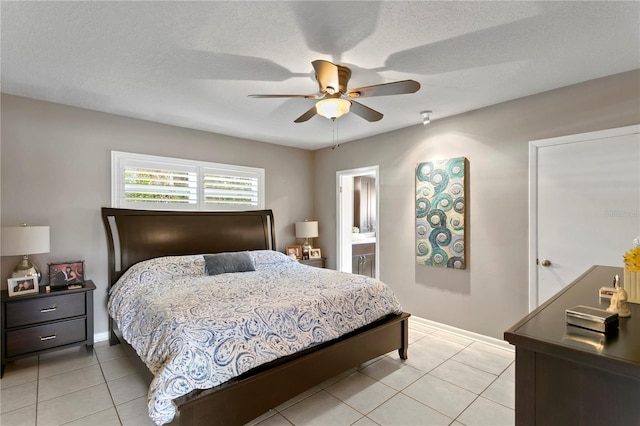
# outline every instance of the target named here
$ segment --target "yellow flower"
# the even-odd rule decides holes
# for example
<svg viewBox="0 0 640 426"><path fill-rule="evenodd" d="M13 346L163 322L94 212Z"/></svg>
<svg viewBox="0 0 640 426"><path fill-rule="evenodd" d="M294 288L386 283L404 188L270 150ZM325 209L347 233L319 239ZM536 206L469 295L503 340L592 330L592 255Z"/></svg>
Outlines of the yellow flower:
<svg viewBox="0 0 640 426"><path fill-rule="evenodd" d="M631 272L640 272L640 247L635 247L627 251L624 255L624 264L627 269Z"/></svg>

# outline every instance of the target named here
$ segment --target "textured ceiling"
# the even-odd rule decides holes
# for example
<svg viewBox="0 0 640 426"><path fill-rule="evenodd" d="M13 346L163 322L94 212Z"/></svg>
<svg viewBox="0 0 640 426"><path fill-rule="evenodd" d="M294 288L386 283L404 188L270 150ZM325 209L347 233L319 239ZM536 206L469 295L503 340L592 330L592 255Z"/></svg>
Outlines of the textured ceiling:
<svg viewBox="0 0 640 426"><path fill-rule="evenodd" d="M421 110L433 110L433 120L513 99L612 74L640 68L640 1L550 2L421 1L406 2L98 2L1 2L1 90L5 93L266 142L311 149L333 145L335 133L340 143L419 124ZM310 99L254 99L246 96L255 93L315 93L318 89L310 62L319 58L348 66L352 71L349 88L413 78L423 86L416 94L362 98L360 102L385 114L381 121L370 123L351 113L333 122L318 115L299 125L292 121L314 105Z"/></svg>

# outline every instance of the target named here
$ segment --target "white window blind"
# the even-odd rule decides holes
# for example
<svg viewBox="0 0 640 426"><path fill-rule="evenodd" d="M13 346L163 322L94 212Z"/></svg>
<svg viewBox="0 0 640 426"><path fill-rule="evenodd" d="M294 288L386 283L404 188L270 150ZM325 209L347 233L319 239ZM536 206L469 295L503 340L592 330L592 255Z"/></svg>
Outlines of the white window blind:
<svg viewBox="0 0 640 426"><path fill-rule="evenodd" d="M112 206L120 208L172 210L248 210L264 208L264 169L154 156L112 151Z"/></svg>

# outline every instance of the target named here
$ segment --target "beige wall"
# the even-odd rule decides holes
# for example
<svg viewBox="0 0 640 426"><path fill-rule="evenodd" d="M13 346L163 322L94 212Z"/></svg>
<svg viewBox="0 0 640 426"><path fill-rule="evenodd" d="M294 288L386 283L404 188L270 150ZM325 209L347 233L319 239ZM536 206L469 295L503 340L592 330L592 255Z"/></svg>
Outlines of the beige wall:
<svg viewBox="0 0 640 426"><path fill-rule="evenodd" d="M6 95L1 97L1 226L13 226L23 223L51 226L51 253L33 256L33 260L44 270L47 262L80 259L86 260L86 275L98 285L95 301L96 313L95 332L107 331L106 296L106 244L99 209L110 204L110 150L120 150L266 168L266 207L275 210L278 249L294 241L292 222L312 217L319 220L321 236L313 242L321 248L331 267L335 267L336 171L379 164L380 168L380 195L379 238L381 279L392 286L406 310L415 315L497 338L527 311L528 141L544 138L636 124L640 123L640 71L633 71L501 104L434 122L428 126L421 125L315 152L300 150L154 123ZM417 162L465 155L469 160L468 215L468 269L461 272L416 265L414 245L414 169ZM6 279L19 257L2 257L2 288L6 288Z"/></svg>
<svg viewBox="0 0 640 426"><path fill-rule="evenodd" d="M532 140L625 126L640 123L640 71L633 71L512 101L449 118L342 145L338 148L315 151L315 193L316 217L322 225L321 234L316 243L329 258L329 267L335 267L336 241L335 229L336 219L336 171L375 165L380 165L379 224L380 278L392 287L406 310L418 316L496 338L502 338L502 332L528 312L528 142ZM415 216L415 165L426 160L465 156L469 161L469 183L467 195L468 269L460 271L417 265L415 258Z"/></svg>
<svg viewBox="0 0 640 426"><path fill-rule="evenodd" d="M98 288L95 295L95 333L107 331L107 315L105 307L107 283L107 246L100 214L100 207L110 206L110 150L116 150L266 168L266 208L274 210L277 246L280 250L294 242L293 222L313 217L313 152L170 126L2 94L1 102L1 226L16 226L23 222L32 225L49 225L51 233L50 253L32 256L32 260L45 272L47 262L84 259L87 278L93 280ZM20 257L2 257L0 274L3 290L7 286L6 279Z"/></svg>

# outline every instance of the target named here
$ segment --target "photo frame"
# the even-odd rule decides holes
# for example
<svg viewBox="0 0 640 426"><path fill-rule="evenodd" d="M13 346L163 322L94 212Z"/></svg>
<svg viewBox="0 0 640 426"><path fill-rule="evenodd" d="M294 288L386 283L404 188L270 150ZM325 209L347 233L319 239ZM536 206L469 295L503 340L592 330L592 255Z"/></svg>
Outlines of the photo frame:
<svg viewBox="0 0 640 426"><path fill-rule="evenodd" d="M318 248L312 248L309 253L309 258L312 259L317 259L321 258L321 250Z"/></svg>
<svg viewBox="0 0 640 426"><path fill-rule="evenodd" d="M79 260L75 261L71 261L56 263L48 263L49 272L48 270L49 284L52 287L67 287L71 285L75 286L84 284L84 260Z"/></svg>
<svg viewBox="0 0 640 426"><path fill-rule="evenodd" d="M302 247L301 245L288 245L286 248L286 252L285 252L288 256L295 255L296 259L302 259L303 254Z"/></svg>
<svg viewBox="0 0 640 426"><path fill-rule="evenodd" d="M39 289L37 276L27 276L23 277L9 278L8 281L8 293L9 297L38 293Z"/></svg>

